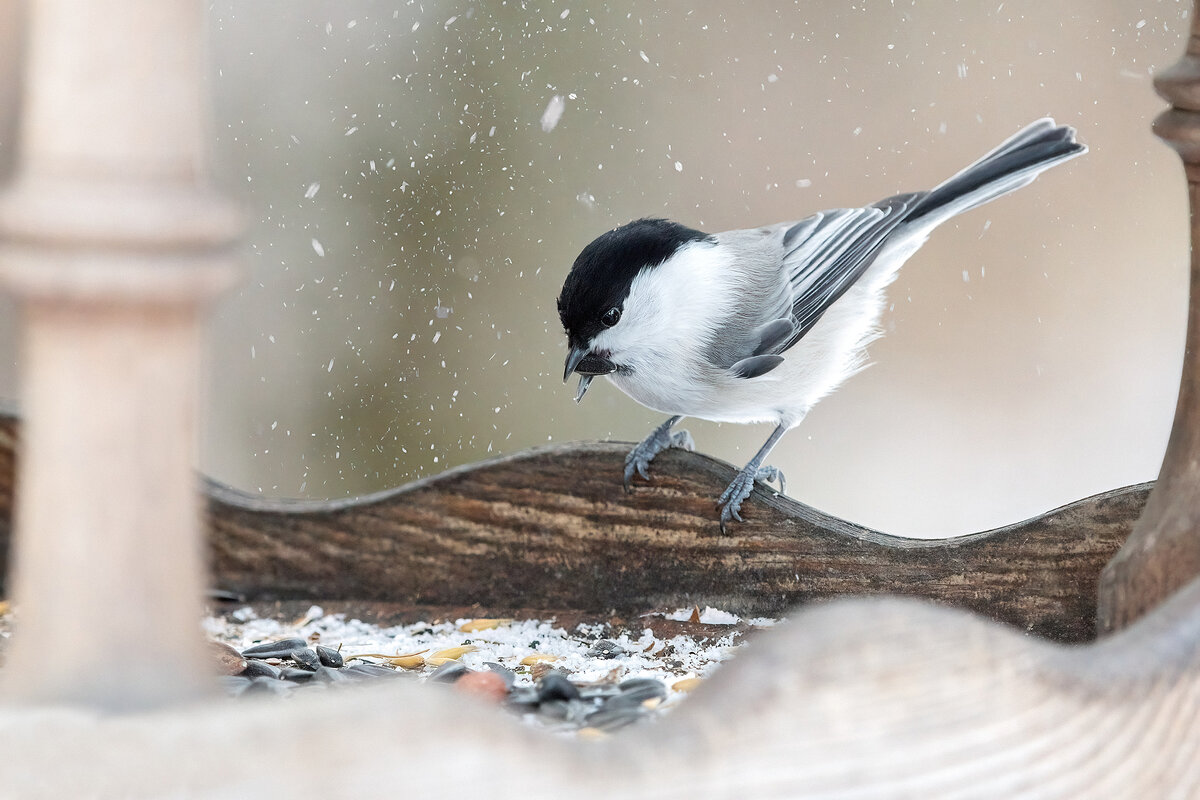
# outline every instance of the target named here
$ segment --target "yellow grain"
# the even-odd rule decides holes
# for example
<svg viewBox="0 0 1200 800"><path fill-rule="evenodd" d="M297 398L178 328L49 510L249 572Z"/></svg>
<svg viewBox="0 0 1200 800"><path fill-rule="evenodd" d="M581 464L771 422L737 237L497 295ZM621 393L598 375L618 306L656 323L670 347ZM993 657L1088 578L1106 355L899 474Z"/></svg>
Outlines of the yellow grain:
<svg viewBox="0 0 1200 800"><path fill-rule="evenodd" d="M480 649L474 645L463 645L440 650L429 657L428 661L432 663L434 659L451 660L457 660L463 655Z"/></svg>
<svg viewBox="0 0 1200 800"><path fill-rule="evenodd" d="M458 630L462 632L476 632L498 628L500 626L509 624L514 620L501 618L485 619L481 619L468 620L459 626Z"/></svg>
<svg viewBox="0 0 1200 800"><path fill-rule="evenodd" d="M559 660L561 658L555 655L535 653L525 657L519 663L523 666L530 666L542 662L550 662Z"/></svg>

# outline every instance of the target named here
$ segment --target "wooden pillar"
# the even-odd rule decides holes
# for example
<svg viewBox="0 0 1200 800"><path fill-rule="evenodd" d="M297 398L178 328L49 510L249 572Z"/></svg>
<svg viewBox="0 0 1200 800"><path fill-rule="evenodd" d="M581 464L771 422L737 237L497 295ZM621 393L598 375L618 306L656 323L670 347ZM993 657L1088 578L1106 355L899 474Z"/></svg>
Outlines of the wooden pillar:
<svg viewBox="0 0 1200 800"><path fill-rule="evenodd" d="M30 6L18 161L13 182L0 197L0 283L17 298L22 314L20 402L24 418L11 583L17 626L1 678L4 696L14 700L77 701L116 708L145 707L200 691L206 667L197 624L204 578L199 508L194 477L198 364L205 307L237 277L229 247L237 233L237 213L203 185L208 133L203 68L203 4L194 0L40 0Z"/></svg>
<svg viewBox="0 0 1200 800"><path fill-rule="evenodd" d="M1097 627L1103 632L1125 627L1200 574L1200 21L1198 0L1186 53L1179 62L1158 75L1154 82L1158 93L1173 105L1154 120L1153 131L1180 154L1187 178L1191 216L1190 298L1184 361L1174 423L1158 481L1131 536L1101 574Z"/></svg>

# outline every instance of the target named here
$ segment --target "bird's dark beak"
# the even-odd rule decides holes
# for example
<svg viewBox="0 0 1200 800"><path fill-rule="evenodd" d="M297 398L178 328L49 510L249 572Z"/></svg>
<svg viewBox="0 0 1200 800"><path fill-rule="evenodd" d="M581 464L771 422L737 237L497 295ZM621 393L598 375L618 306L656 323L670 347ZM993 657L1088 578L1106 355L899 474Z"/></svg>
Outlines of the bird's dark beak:
<svg viewBox="0 0 1200 800"><path fill-rule="evenodd" d="M611 360L597 355L585 348L579 347L573 347L568 354L565 364L564 381L568 380L572 373L577 373L583 376L593 376L606 375L616 371L616 366Z"/></svg>
<svg viewBox="0 0 1200 800"><path fill-rule="evenodd" d="M586 348L580 347L572 347L566 358L564 374L564 383L568 380L572 373L578 373L580 377L579 387L575 398L576 402L580 402L594 377L600 375L606 375L616 371L616 365L609 359L596 355Z"/></svg>
<svg viewBox="0 0 1200 800"><path fill-rule="evenodd" d="M568 380L579 364L586 356L588 352L587 348L576 347L572 347L569 352L566 358L564 375L563 379L564 383Z"/></svg>

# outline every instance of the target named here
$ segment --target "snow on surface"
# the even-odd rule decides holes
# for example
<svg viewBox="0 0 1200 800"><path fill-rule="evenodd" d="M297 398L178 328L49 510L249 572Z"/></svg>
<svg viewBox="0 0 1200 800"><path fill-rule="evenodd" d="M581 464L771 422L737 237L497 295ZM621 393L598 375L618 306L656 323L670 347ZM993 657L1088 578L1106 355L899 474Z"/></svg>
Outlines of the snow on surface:
<svg viewBox="0 0 1200 800"><path fill-rule="evenodd" d="M738 650L745 627L734 628L741 620L735 615L709 607L699 616L702 623L731 626L729 634L709 636L676 635L668 638L656 636L649 626L638 631L636 624L616 634L605 623L581 624L569 631L551 621L537 619L484 621L484 625L496 622L496 626L474 631L481 621L466 619L379 627L341 613L326 614L320 606L312 606L301 619L289 621L260 617L249 607L202 620L205 633L240 650L261 642L296 636L339 650L345 660L361 654L396 656L424 652L426 657L455 646L473 645L476 649L461 656L461 662L471 670L486 670L488 663L498 663L517 672L517 686L532 686L534 681L528 661L530 656L548 657L544 663L564 672L576 683L646 677L657 678L669 687L685 678L705 678ZM614 658L590 657L587 653L601 638L616 643L624 652ZM665 618L682 621L694 620L695 609L680 609ZM683 692L672 690L665 705L676 703ZM747 621L761 628L773 623L772 619Z"/></svg>

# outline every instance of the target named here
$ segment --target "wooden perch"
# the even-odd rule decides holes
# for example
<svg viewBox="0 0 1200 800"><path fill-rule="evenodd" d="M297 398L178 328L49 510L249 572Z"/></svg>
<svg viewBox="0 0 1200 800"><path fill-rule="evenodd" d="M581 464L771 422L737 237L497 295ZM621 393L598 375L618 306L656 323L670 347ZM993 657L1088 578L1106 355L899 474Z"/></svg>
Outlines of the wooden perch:
<svg viewBox="0 0 1200 800"><path fill-rule="evenodd" d="M736 471L731 466L697 454L672 449L656 460L652 481L625 495L619 479L626 444L598 443L546 447L455 470L387 492L334 502L268 501L208 483L209 537L216 585L256 599L297 598L372 600L448 606L479 604L493 613L519 608L628 613L693 604L711 605L746 615L779 615L799 603L851 594L905 594L965 608L1055 640L1080 642L1094 636L1096 581L1103 566L1122 543L1146 500L1149 485L1107 492L1003 529L942 540L915 540L884 535L840 520L758 487L746 509L747 523L720 535L713 511L713 499ZM0 420L0 511L6 507L4 466L13 462L3 443L14 441L15 420Z"/></svg>

